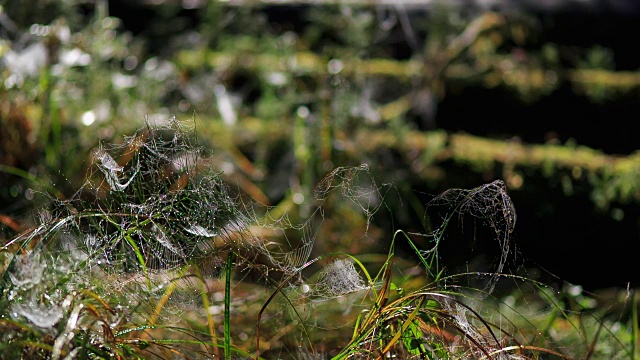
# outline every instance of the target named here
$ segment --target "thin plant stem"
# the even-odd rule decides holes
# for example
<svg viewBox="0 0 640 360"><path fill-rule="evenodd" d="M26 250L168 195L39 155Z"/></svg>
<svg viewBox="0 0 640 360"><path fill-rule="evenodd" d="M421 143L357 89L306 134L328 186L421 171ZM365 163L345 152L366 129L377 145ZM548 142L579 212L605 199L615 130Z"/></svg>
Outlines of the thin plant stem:
<svg viewBox="0 0 640 360"><path fill-rule="evenodd" d="M193 269L200 282L201 288L201 295L206 314L209 331L211 339L213 346L213 352L216 357L220 357L217 341L215 330L215 326L212 314L211 313L206 283L199 268L194 264Z"/></svg>
<svg viewBox="0 0 640 360"><path fill-rule="evenodd" d="M632 296L631 300L632 322L631 350L632 358L634 360L638 360L638 349L637 345L640 339L639 336L640 335L638 321L638 315L637 302L635 294L635 291L630 292Z"/></svg>
<svg viewBox="0 0 640 360"><path fill-rule="evenodd" d="M231 349L230 326L230 319L231 283L232 268L234 257L234 252L229 252L227 259L226 268L225 291L225 296L224 303L225 307L224 314L224 336L225 340L224 345L224 354L226 360L231 360Z"/></svg>

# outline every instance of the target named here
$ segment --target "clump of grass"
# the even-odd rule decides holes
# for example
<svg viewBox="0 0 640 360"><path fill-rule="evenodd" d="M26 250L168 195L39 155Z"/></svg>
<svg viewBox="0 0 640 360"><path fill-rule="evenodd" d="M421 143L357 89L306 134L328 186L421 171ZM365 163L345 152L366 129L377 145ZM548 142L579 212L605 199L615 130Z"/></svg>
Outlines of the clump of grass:
<svg viewBox="0 0 640 360"><path fill-rule="evenodd" d="M409 235L400 230L396 232L389 251L376 275L355 255L340 253L323 255L305 263L278 285L261 309L258 322L258 349L262 349L260 332L272 302L278 307L287 304L296 310L292 318L306 320L298 346L306 347L305 359L320 353L317 358L350 359L414 358L427 359L528 359L549 358L568 359L581 358L594 359L627 358L633 354L633 342L614 334L615 325L589 313L589 300L569 307L553 297L557 291L532 279L504 272L516 219L515 209L502 180L471 189L453 189L435 197L428 205L440 216L432 219L430 229L423 236L430 240L432 247L420 248ZM487 227L502 250L495 266L499 271L448 274L438 261L438 248L445 239L455 216L461 223L466 216ZM351 337L339 347L327 349L317 337L313 339L311 333L328 327L321 319L329 314L329 301L343 311L343 324L353 324ZM339 189L344 199L362 205L362 191L349 191L360 187L356 180L357 168L333 171L320 183L318 190L322 192L327 189ZM514 300L494 298L493 292L500 279L512 281L516 286L515 294L522 300L517 309ZM394 250L399 238L409 244L419 265L408 269L395 264L406 260L398 257ZM316 263L326 263L314 282L299 282L302 272ZM473 278L483 278L485 285L475 288L464 284ZM603 344L596 346L602 328L610 334ZM313 312L324 314L311 319L307 315ZM332 182L339 172L342 180L336 184ZM564 329L562 334L549 330L556 327ZM407 271L415 272L410 276L397 274ZM595 331L583 331L585 325L592 327ZM362 310L353 316L353 308ZM279 296L286 301L277 302ZM371 208L363 207L365 213Z"/></svg>
<svg viewBox="0 0 640 360"><path fill-rule="evenodd" d="M534 359L543 356L571 358L548 329L562 321L574 324L573 313L565 309L540 283L503 273L517 215L501 180L469 190L453 189L436 197L429 205L437 215L424 235L430 245L422 249L404 232L396 231L387 255L372 261L362 254L330 253L309 260L325 216L323 208L330 200L342 202L364 216L367 228L374 214L384 207L385 188L376 185L365 166L336 168L319 183L315 192L316 207L306 211L306 220L298 226L274 210L261 217L226 185L208 163L206 150L196 145L193 123L185 124L173 118L166 121L147 121L147 127L118 145L100 145L94 152L94 163L84 186L68 200L43 194L49 205L39 213L38 224L1 246L0 352L12 358L137 358L141 357L310 358L362 359L375 358L421 358ZM447 274L438 261L438 248L455 216L471 216L490 229L502 251L493 274ZM497 301L494 310L489 307L496 282L504 277L527 284L547 301L546 314L552 311L543 335L534 323L537 313L525 314L508 301ZM407 241L416 258L406 268L395 252L396 241ZM462 278L486 276L490 279L482 289L462 286ZM595 345L601 330L594 335L584 331L584 338L594 342L585 352L589 358L605 352ZM265 284L246 281L247 291L233 277L254 272ZM613 358L634 353L622 342L606 351ZM251 226L279 230L286 236L266 238ZM515 317L534 330L528 333L516 324ZM298 242L286 237L290 231L298 232ZM349 328L351 336L340 337Z"/></svg>

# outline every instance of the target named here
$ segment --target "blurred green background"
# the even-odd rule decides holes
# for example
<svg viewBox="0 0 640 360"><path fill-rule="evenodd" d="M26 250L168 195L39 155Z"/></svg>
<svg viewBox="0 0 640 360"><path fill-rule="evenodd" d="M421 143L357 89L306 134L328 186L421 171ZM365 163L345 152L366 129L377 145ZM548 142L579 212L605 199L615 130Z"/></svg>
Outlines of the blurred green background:
<svg viewBox="0 0 640 360"><path fill-rule="evenodd" d="M510 272L525 268L529 275L548 281L570 281L591 289L636 286L640 277L632 250L640 240L640 156L634 122L640 108L640 56L630 38L640 30L640 7L630 2L547 2L543 5L494 2L489 6L467 2L400 1L385 4L368 1L343 2L159 0L150 1L1 0L0 11L0 242L33 225L34 191L48 191L62 198L72 196L82 185L98 143L120 143L146 123L177 116L179 120L194 119L199 139L211 149L212 159L226 181L257 202L282 212L298 208L303 212L319 180L336 167L367 164L379 185L393 184L384 201L388 211L377 213L365 240L350 235L367 226L361 216L340 205L331 208L333 236L323 238L315 251L385 252L394 229L420 233L425 227L425 204L436 194L451 188L470 188L498 179L505 180L518 214ZM472 237L467 230L444 241L440 250L443 262L453 268L481 268L501 254L498 244L481 231Z"/></svg>

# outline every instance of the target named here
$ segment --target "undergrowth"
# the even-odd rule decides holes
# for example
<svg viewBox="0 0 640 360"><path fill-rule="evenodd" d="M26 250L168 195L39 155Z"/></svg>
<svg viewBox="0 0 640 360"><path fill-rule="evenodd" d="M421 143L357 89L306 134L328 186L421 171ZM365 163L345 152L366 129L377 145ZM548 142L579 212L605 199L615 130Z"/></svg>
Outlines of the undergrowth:
<svg viewBox="0 0 640 360"><path fill-rule="evenodd" d="M84 186L69 198L41 192L42 206L34 218L35 226L1 245L0 357L9 359L192 358L403 359L529 359L550 358L619 359L636 357L637 325L636 305L631 295L631 320L610 318L606 312L591 309L588 295L574 290L569 298L537 281L505 272L517 215L502 180L467 190L453 188L430 201L423 234L394 232L387 255L328 252L312 258L314 246L322 241L323 227L331 203L351 207L363 216L366 228L375 215L385 209L385 197L394 188L376 184L366 165L334 168L316 187L313 203L287 212L250 202L220 179L220 174L210 167L208 151L196 144L194 123L175 120L147 121L147 127L117 145L102 144L93 151L93 162ZM439 263L438 248L453 225L470 221L489 230L501 250L491 273L450 273ZM499 281L510 281L517 286L514 295L503 297L494 291ZM400 243L412 250L411 260L395 254Z"/></svg>

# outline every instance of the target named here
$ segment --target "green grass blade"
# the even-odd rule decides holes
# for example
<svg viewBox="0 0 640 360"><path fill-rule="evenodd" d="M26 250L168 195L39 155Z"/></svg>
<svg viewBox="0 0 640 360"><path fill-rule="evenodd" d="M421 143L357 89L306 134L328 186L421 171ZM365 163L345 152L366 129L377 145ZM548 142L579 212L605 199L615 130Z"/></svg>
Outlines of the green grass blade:
<svg viewBox="0 0 640 360"><path fill-rule="evenodd" d="M635 294L635 290L630 294L632 294L631 304L632 318L632 328L631 347L632 359L635 360L639 359L638 353L638 349L637 345L639 340L639 333L640 335L639 328L638 319L637 302Z"/></svg>

